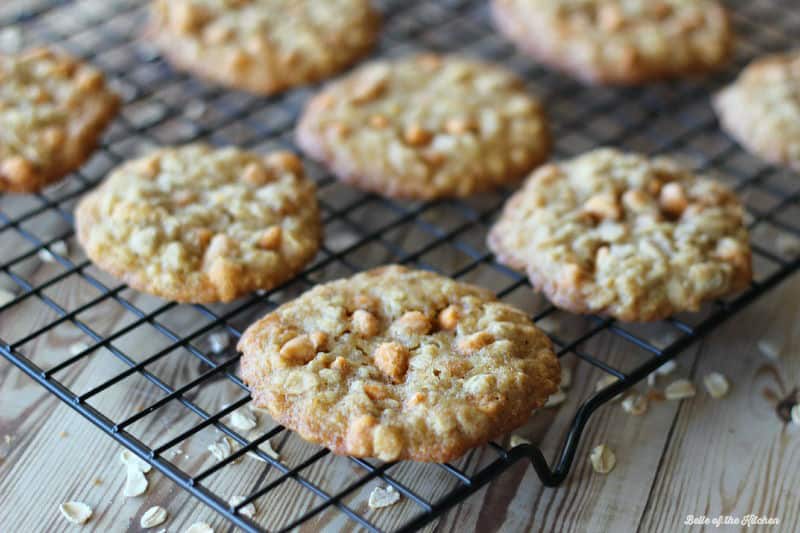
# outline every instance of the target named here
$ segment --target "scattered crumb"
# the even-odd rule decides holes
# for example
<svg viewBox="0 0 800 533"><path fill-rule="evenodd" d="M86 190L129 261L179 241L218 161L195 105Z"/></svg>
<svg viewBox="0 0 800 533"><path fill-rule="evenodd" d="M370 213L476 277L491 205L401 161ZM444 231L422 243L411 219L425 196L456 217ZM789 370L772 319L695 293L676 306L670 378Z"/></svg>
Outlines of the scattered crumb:
<svg viewBox="0 0 800 533"><path fill-rule="evenodd" d="M263 452L270 457L275 460L280 460L280 454L273 449L269 440L266 440L259 445L258 449ZM267 462L258 455L252 451L248 451L247 456L262 462ZM248 438L251 440L255 440L259 436L251 433Z"/></svg>
<svg viewBox="0 0 800 533"><path fill-rule="evenodd" d="M61 438L67 438L69 435L70 434L66 431L62 430L59 434L58 436Z"/></svg>
<svg viewBox="0 0 800 533"><path fill-rule="evenodd" d="M643 415L648 409L648 398L637 393L633 393L622 399L621 405L624 411L635 416Z"/></svg>
<svg viewBox="0 0 800 533"><path fill-rule="evenodd" d="M249 518L253 518L257 511L255 506L252 502L245 505L238 510L238 513L244 516ZM230 502L229 502L231 506L236 506L243 502L246 498L243 496L238 495L231 498Z"/></svg>
<svg viewBox="0 0 800 533"><path fill-rule="evenodd" d="M153 506L144 512L140 519L140 526L144 529L148 529L160 525L166 521L168 515L166 510L162 507L158 506Z"/></svg>
<svg viewBox="0 0 800 533"><path fill-rule="evenodd" d="M240 447L237 443L225 435L219 441L208 446L209 451L218 461L222 461L226 459L231 455L237 451ZM238 462L241 458L237 458L234 463Z"/></svg>
<svg viewBox="0 0 800 533"><path fill-rule="evenodd" d="M600 379L596 383L595 387L596 393L615 383L619 381L619 379L612 375L606 375ZM618 394L610 400L615 401L621 399L622 394Z"/></svg>
<svg viewBox="0 0 800 533"><path fill-rule="evenodd" d="M592 449L590 453L590 460L593 468L597 473L606 474L613 470L616 464L616 457L612 450L602 443Z"/></svg>
<svg viewBox="0 0 800 533"><path fill-rule="evenodd" d="M531 441L521 436L516 434L512 434L510 438L510 443L509 443L511 448L524 444L531 444Z"/></svg>
<svg viewBox="0 0 800 533"><path fill-rule="evenodd" d="M378 509L387 507L397 503L400 499L400 495L391 485L385 488L381 487L375 487L370 494L368 502L369 507L373 509Z"/></svg>
<svg viewBox="0 0 800 533"><path fill-rule="evenodd" d="M255 414L249 411L243 410L237 410L232 413L230 419L231 425L236 429L243 431L249 431L255 429L258 424L258 420Z"/></svg>
<svg viewBox="0 0 800 533"><path fill-rule="evenodd" d="M704 384L708 392L713 398L718 399L726 396L730 388L728 380L723 374L716 372L712 372L704 377Z"/></svg>
<svg viewBox="0 0 800 533"><path fill-rule="evenodd" d="M139 470L144 473L149 473L153 467L148 463L141 459L132 452L128 450L123 450L120 454L120 461L128 467L131 467Z"/></svg>
<svg viewBox="0 0 800 533"><path fill-rule="evenodd" d="M95 477L92 482L94 486L99 486L103 484L103 480L101 478L97 477Z"/></svg>
<svg viewBox="0 0 800 533"><path fill-rule="evenodd" d="M204 522L196 522L190 526L184 533L214 533L213 527Z"/></svg>
<svg viewBox="0 0 800 533"><path fill-rule="evenodd" d="M69 351L70 355L75 356L87 350L89 346L86 342L78 341L69 346Z"/></svg>
<svg viewBox="0 0 800 533"><path fill-rule="evenodd" d="M774 360L778 360L781 356L781 352L780 350L774 341L768 340L767 339L758 341L757 346L759 350L763 355L769 359Z"/></svg>
<svg viewBox="0 0 800 533"><path fill-rule="evenodd" d="M543 407L550 408L555 407L563 403L566 399L566 394L562 390L558 390L557 392L549 396Z"/></svg>
<svg viewBox="0 0 800 533"><path fill-rule="evenodd" d="M63 516L70 522L76 524L84 524L92 517L92 508L83 502L71 501L60 504L59 508Z"/></svg>
<svg viewBox="0 0 800 533"><path fill-rule="evenodd" d="M230 337L228 333L224 331L219 331L212 333L208 336L208 340L209 346L212 352L216 354L224 352L228 347L230 343Z"/></svg>
<svg viewBox="0 0 800 533"><path fill-rule="evenodd" d="M49 249L40 249L37 255L42 262L55 262L56 258L53 254L63 257L68 256L69 252L67 244L62 240L58 240L49 245Z"/></svg>
<svg viewBox="0 0 800 533"><path fill-rule="evenodd" d="M124 488L124 497L136 497L145 493L148 487L148 482L143 472L137 468L129 465L126 470L126 480Z"/></svg>
<svg viewBox="0 0 800 533"><path fill-rule="evenodd" d="M677 363L673 360L669 360L656 369L655 372L658 375L668 375L674 372L677 367Z"/></svg>
<svg viewBox="0 0 800 533"><path fill-rule="evenodd" d="M673 382L665 388L664 393L666 400L680 400L690 398L694 396L696 392L694 385L687 379L682 378Z"/></svg>

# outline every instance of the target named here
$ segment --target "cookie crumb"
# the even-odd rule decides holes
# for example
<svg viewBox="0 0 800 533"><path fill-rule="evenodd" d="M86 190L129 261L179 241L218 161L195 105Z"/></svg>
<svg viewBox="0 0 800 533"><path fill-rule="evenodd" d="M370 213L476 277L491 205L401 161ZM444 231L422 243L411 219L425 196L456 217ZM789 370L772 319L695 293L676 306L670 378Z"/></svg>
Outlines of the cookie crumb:
<svg viewBox="0 0 800 533"><path fill-rule="evenodd" d="M648 409L648 398L638 393L632 393L624 398L621 403L623 410L628 413L637 416L643 415Z"/></svg>
<svg viewBox="0 0 800 533"><path fill-rule="evenodd" d="M124 497L136 497L145 493L148 487L148 483L147 479L142 471L134 466L127 466L126 471L126 480L124 488Z"/></svg>
<svg viewBox="0 0 800 533"><path fill-rule="evenodd" d="M92 516L93 512L90 506L82 502L72 501L71 501L60 504L59 509L63 516L71 523L81 525L86 523Z"/></svg>
<svg viewBox="0 0 800 533"><path fill-rule="evenodd" d="M509 446L513 448L523 444L531 444L531 441L521 436L516 434L512 434L510 438Z"/></svg>
<svg viewBox="0 0 800 533"><path fill-rule="evenodd" d="M600 444L592 449L590 455L590 461L595 472L603 474L607 474L612 471L616 464L616 457L612 450L604 444Z"/></svg>
<svg viewBox="0 0 800 533"><path fill-rule="evenodd" d="M551 408L556 407L560 405L565 401L567 397L563 390L558 390L558 391L548 397L548 398L544 405L545 408Z"/></svg>
<svg viewBox="0 0 800 533"><path fill-rule="evenodd" d="M712 372L704 377L704 384L708 392L713 398L718 399L727 395L730 387L727 378L722 374L718 372Z"/></svg>
<svg viewBox="0 0 800 533"><path fill-rule="evenodd" d="M771 340L760 340L757 344L758 349L763 355L769 359L773 360L777 360L781 358L781 350L778 348L777 343Z"/></svg>
<svg viewBox="0 0 800 533"><path fill-rule="evenodd" d="M245 505L238 510L238 513L246 517L250 518L254 518L257 511L255 506L252 502ZM246 499L244 496L238 495L231 498L230 505L235 507L241 503Z"/></svg>
<svg viewBox="0 0 800 533"><path fill-rule="evenodd" d="M380 487L375 487L370 494L368 502L369 507L373 509L378 509L388 507L397 503L400 499L400 494L391 486L387 486L386 488Z"/></svg>
<svg viewBox="0 0 800 533"><path fill-rule="evenodd" d="M56 258L55 254L61 257L67 257L69 252L67 244L62 240L58 240L49 245L49 250L44 248L38 251L37 255L42 262L47 262L49 263L56 262Z"/></svg>
<svg viewBox="0 0 800 533"><path fill-rule="evenodd" d="M214 533L213 528L208 524L204 522L196 522L189 526L185 533Z"/></svg>
<svg viewBox="0 0 800 533"><path fill-rule="evenodd" d="M209 347L214 354L219 354L225 351L228 347L230 343L230 337L228 333L224 331L218 331L209 335L208 338Z"/></svg>
<svg viewBox="0 0 800 533"><path fill-rule="evenodd" d="M168 516L167 512L163 507L157 506L152 506L144 512L140 519L140 527L147 529L155 527L165 522Z"/></svg>
<svg viewBox="0 0 800 533"><path fill-rule="evenodd" d="M243 431L250 431L257 427L258 421L255 415L251 412L240 410L232 412L230 420L232 426L236 429Z"/></svg>
<svg viewBox="0 0 800 533"><path fill-rule="evenodd" d="M687 379L682 378L673 382L666 387L664 391L665 398L668 400L680 400L690 398L696 395L696 391L694 385Z"/></svg>

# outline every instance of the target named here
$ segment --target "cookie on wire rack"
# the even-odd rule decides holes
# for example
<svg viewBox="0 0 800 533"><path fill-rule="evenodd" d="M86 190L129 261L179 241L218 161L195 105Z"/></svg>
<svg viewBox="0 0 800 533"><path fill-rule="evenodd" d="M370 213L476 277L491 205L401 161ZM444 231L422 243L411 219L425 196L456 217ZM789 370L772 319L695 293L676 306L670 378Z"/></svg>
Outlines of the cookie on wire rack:
<svg viewBox="0 0 800 533"><path fill-rule="evenodd" d="M732 52L734 37L728 14L720 0L492 0L492 12L498 28L523 50L542 62L588 83L628 85L709 72L718 69L726 63Z"/></svg>
<svg viewBox="0 0 800 533"><path fill-rule="evenodd" d="M424 54L399 59L375 61L330 84L310 101L298 125L297 140L302 149L316 159L323 162L342 180L369 191L391 197L417 199L466 196L516 182L548 156L550 145L548 126L539 101L527 92L521 80L503 68L463 57Z"/></svg>
<svg viewBox="0 0 800 533"><path fill-rule="evenodd" d="M771 55L757 59L744 69L736 81L715 95L713 103L723 129L751 152L774 164L787 165L800 172L800 50L787 53Z"/></svg>
<svg viewBox="0 0 800 533"><path fill-rule="evenodd" d="M329 77L358 60L373 47L380 29L380 17L367 0L156 0L152 4L148 35L172 63L182 69L222 85L261 94L271 94Z"/></svg>
<svg viewBox="0 0 800 533"><path fill-rule="evenodd" d="M488 236L488 244L500 262L527 273L534 288L541 291L557 306L576 313L592 313L611 316L627 321L654 321L681 311L697 311L703 302L746 288L752 278L751 253L742 205L730 189L719 182L699 176L669 158L650 158L613 149L598 149L573 159L543 166L532 174L524 186L510 198Z"/></svg>
<svg viewBox="0 0 800 533"><path fill-rule="evenodd" d="M248 328L237 346L243 352L241 373L250 389L255 405L267 409L275 420L295 431L305 439L330 448L335 453L386 460L449 461L471 449L521 426L558 388L560 370L550 342L524 312L500 302L486 289L458 282L433 273L393 265L374 269L354 276L318 286L282 306Z"/></svg>
<svg viewBox="0 0 800 533"><path fill-rule="evenodd" d="M37 48L15 55L0 55L0 192L29 193L36 192L77 170L90 156L104 130L115 116L119 106L119 97L107 87L104 75L97 69L64 53L46 48Z"/></svg>
<svg viewBox="0 0 800 533"><path fill-rule="evenodd" d="M321 225L314 185L305 175L300 160L290 152L274 152L265 156L233 148L216 149L200 143L176 148L163 149L118 167L99 187L81 199L76 209L76 230L78 238L90 259L100 268L123 280L133 288L171 300L186 302L227 302L256 290L272 288L294 276L317 253L321 236Z"/></svg>

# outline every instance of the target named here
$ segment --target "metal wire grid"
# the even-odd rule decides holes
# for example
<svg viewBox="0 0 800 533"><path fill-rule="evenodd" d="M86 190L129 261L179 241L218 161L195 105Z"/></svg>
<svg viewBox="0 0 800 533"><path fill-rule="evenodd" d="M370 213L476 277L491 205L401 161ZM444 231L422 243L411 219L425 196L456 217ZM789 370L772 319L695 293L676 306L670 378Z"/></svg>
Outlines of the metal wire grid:
<svg viewBox="0 0 800 533"><path fill-rule="evenodd" d="M718 131L708 104L708 91L728 80L754 55L789 48L800 31L800 16L785 0L732 2L741 41L734 67L712 82L680 82L637 89L590 89L537 66L492 30L483 0L385 0L379 3L387 22L377 55L400 55L416 49L463 52L500 62L518 71L546 102L553 124L557 157L567 157L599 145L616 145L649 153L674 152L737 187L750 211L757 278L750 289L733 298L709 304L701 313L679 316L655 325L629 325L597 317L576 317L559 311L531 292L524 277L496 263L483 244L486 231L509 191L461 201L402 204L342 186L309 160L307 165L319 184L327 241L317 259L296 279L275 290L228 305L184 306L139 294L96 270L73 242L72 206L115 165L149 146L203 140L264 150L278 146L291 147L293 122L313 88L299 89L277 97L261 98L215 88L172 70L148 44L137 39L145 13L137 0L41 0L21 14L0 12L0 44L22 38L24 44L50 42L97 64L107 72L126 101L125 109L93 160L63 184L33 196L0 198L0 283L17 291L14 300L0 307L0 319L15 314L15 321L0 320L0 353L88 419L241 528L249 531L290 529L309 522L343 516L354 525L374 531L391 527L409 531L433 520L520 460L528 457L544 484L557 485L568 473L584 427L593 412L799 268L800 254L790 245L800 239L800 180L789 172L766 165L743 152ZM570 420L559 443L518 446L510 451L496 442L449 465L393 464L336 457L276 425L254 436L239 434L226 424L226 416L250 402L247 390L234 372L239 356L230 348L217 354L209 348L209 336L222 330L234 338L257 316L315 284L389 261L407 263L489 286L503 298L527 309L558 345L562 364L592 375L617 377L619 381L588 397L571 399L560 415ZM187 465L176 451L194 441L225 435L242 446L226 459ZM394 486L404 497L400 512L412 518L401 524L365 508L363 493L377 481ZM238 513L249 501L271 510L299 495L307 500L291 514L278 512L252 520ZM86 344L41 358L42 348L58 339L77 338ZM248 497L236 506L227 504L232 494L223 478L233 472L245 481L235 491ZM266 441L278 442L282 455L278 461L258 447ZM109 410L107 399L129 393L135 400ZM604 349L612 337L625 344L624 357ZM248 452L264 460L246 467L234 465ZM167 431L153 422L166 416L175 424ZM542 451L546 446L555 455L551 468ZM70 242L70 253L59 253L58 241ZM540 413L546 426L556 415ZM206 400L230 399L224 407Z"/></svg>

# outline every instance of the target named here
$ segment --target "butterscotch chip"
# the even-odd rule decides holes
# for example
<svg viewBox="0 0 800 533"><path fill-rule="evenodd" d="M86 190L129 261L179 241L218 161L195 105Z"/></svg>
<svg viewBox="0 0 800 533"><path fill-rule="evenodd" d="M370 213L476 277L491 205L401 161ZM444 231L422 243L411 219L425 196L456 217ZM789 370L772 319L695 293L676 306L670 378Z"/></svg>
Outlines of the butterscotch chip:
<svg viewBox="0 0 800 533"><path fill-rule="evenodd" d="M522 49L540 61L586 82L626 85L713 71L725 64L731 55L734 38L727 11L720 0L580 0L493 0L491 5L495 21L500 30Z"/></svg>
<svg viewBox="0 0 800 533"><path fill-rule="evenodd" d="M796 97L800 90L800 50L788 53L769 55L756 60L746 67L735 82L715 95L713 103L723 129L751 152L772 163L789 166L800 171L800 100Z"/></svg>
<svg viewBox="0 0 800 533"><path fill-rule="evenodd" d="M219 84L262 94L271 94L296 86L324 79L352 64L371 49L377 37L380 26L380 17L369 0L257 0L242 1L221 0L154 0L147 34L161 49L167 58L178 67Z"/></svg>
<svg viewBox="0 0 800 533"><path fill-rule="evenodd" d="M119 97L106 87L104 76L100 71L65 54L47 49L36 49L17 55L0 55L0 192L28 193L38 191L79 168L91 155L101 135L116 114L119 106Z"/></svg>
<svg viewBox="0 0 800 533"><path fill-rule="evenodd" d="M745 288L752 278L751 254L742 206L732 191L720 183L694 174L671 159L661 158L652 159L611 149L599 149L570 160L545 167L533 173L523 188L508 201L500 218L489 233L488 244L500 262L527 272L533 286L544 293L555 305L573 312L609 315L627 321L648 321L661 319L679 311L697 311L703 302Z"/></svg>
<svg viewBox="0 0 800 533"><path fill-rule="evenodd" d="M560 370L548 338L535 327L524 312L499 302L486 290L430 273L397 266L387 266L318 286L266 316L247 330L238 345L243 354L241 372L256 405L267 409L274 419L308 440L329 447L334 453L393 460L446 461L522 425L558 388ZM328 346L303 365L286 366L280 352L290 339L320 331L328 335ZM367 301L380 329L368 338L352 330L352 316ZM422 324L421 318L438 317L445 309L458 309L458 326L446 330L430 320L425 328L398 328L398 324ZM466 354L455 348L466 339L485 339L488 334L493 340Z"/></svg>
<svg viewBox="0 0 800 533"><path fill-rule="evenodd" d="M527 93L519 78L502 68L462 57L425 55L373 62L330 84L309 102L297 128L297 141L305 152L328 165L337 177L361 188L391 197L426 199L441 197L461 197L516 182L547 157L550 145L548 127L538 99ZM380 80L380 89L366 99L361 96L362 86ZM348 135L334 134L344 127Z"/></svg>
<svg viewBox="0 0 800 533"><path fill-rule="evenodd" d="M102 185L82 199L76 210L77 235L89 257L101 268L122 279L134 288L173 300L195 302L230 301L254 290L269 289L291 278L314 256L319 245L321 230L314 185L291 164L282 170L276 164L266 173L264 160L260 155L232 148L217 149L198 144L155 151L144 160L130 161L117 168ZM266 178L253 181L245 177L247 168L251 172L265 172Z"/></svg>

